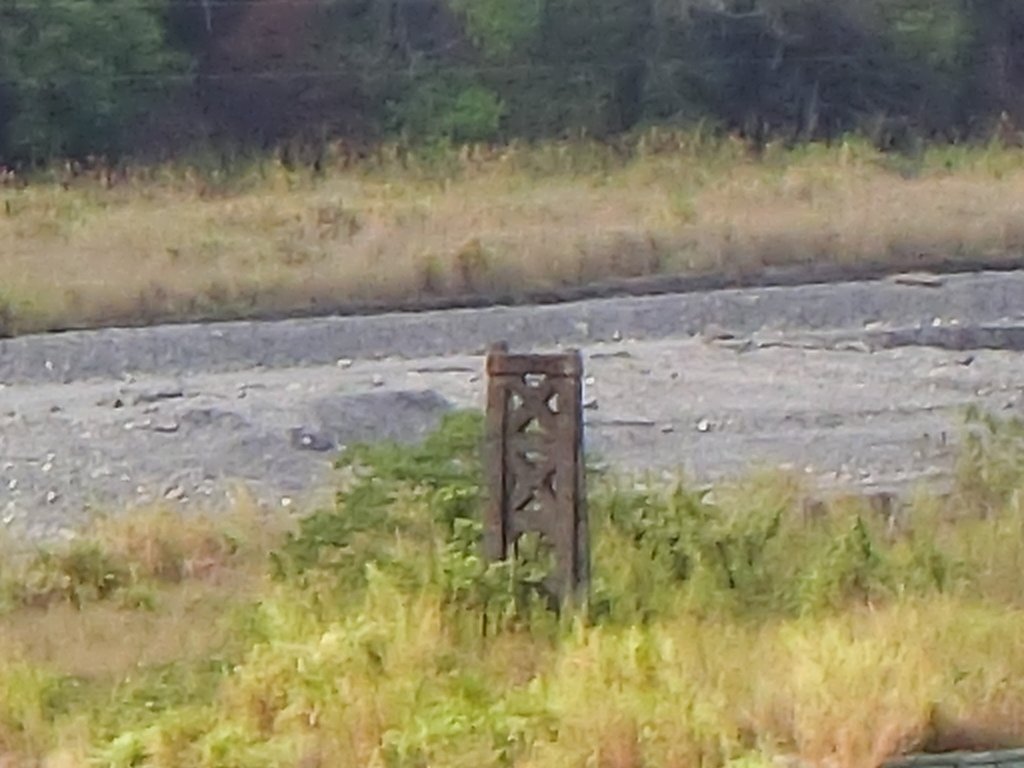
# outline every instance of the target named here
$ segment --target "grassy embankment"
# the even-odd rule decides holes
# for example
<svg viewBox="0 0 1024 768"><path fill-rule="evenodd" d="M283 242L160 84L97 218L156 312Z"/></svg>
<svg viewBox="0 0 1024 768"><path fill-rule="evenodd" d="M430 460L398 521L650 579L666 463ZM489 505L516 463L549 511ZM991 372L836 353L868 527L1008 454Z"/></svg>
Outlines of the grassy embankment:
<svg viewBox="0 0 1024 768"><path fill-rule="evenodd" d="M514 295L620 277L730 270L745 273L766 266L815 262L855 263L917 259L988 259L1019 255L1024 245L1024 151L991 147L931 147L917 160L881 155L855 139L832 147L771 148L755 160L740 142L662 131L614 147L582 142L414 154L380 149L376 155L349 163L339 153L329 156L322 175L287 169L272 159L236 161L229 170L202 164L127 169L108 183L88 174L76 178L59 171L39 175L24 187L17 178L0 185L0 322L9 334L58 327L150 322L165 319L234 317L363 302L465 294Z"/></svg>
<svg viewBox="0 0 1024 768"><path fill-rule="evenodd" d="M480 487L475 458L479 420L458 415L420 449L358 448L349 453L338 503L290 529L268 529L253 511L235 510L229 523L195 519L185 525L156 513L102 523L80 541L42 554L24 553L4 560L0 633L0 763L4 768L358 766L681 768L685 766L767 766L780 757L840 768L876 765L889 756L912 750L1024 744L1024 426L999 425L966 444L954 497L943 501L922 493L906 516L892 526L854 499L838 500L824 513L808 519L799 482L780 476L754 477L715 489L713 499L680 487L646 486L605 478L595 480L592 501L595 579L588 612L556 620L532 594L541 571L525 563L485 568L476 556Z"/></svg>

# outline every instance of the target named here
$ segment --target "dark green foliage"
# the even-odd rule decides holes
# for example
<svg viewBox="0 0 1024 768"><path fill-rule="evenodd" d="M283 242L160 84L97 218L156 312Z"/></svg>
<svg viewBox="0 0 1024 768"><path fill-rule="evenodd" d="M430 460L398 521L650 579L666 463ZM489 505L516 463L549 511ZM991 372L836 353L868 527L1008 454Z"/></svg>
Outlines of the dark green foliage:
<svg viewBox="0 0 1024 768"><path fill-rule="evenodd" d="M909 518L898 531L865 501L857 499L829 508L824 515L810 519L801 514L798 490L770 475L710 492L681 485L651 487L596 478L589 489L593 580L589 609L592 620L625 624L655 620L681 609L754 615L788 615L841 609L852 603L870 604L908 593L944 591L958 584L962 576L957 553L945 551L935 536L934 520ZM483 489L479 455L482 421L478 414L458 413L418 447L389 444L351 448L339 463L356 477L337 497L337 506L311 515L272 558L278 579L333 585L346 600L366 587L369 573L382 571L412 588L440 588L447 603L457 610L473 609L502 621L536 609L536 596L551 564L537 542L524 542L518 561L487 565L480 556Z"/></svg>
<svg viewBox="0 0 1024 768"><path fill-rule="evenodd" d="M966 413L967 426L957 464L958 486L963 503L976 512L987 514L1007 503L1015 495L1024 491L1024 423L1015 418L1000 419L971 406Z"/></svg>
<svg viewBox="0 0 1024 768"><path fill-rule="evenodd" d="M525 553L517 562L486 564L480 554L483 490L480 462L482 419L477 412L460 412L448 415L439 429L416 447L391 443L352 446L344 453L337 465L357 476L346 489L337 494L336 506L307 516L279 550L271 554L272 575L281 580L295 579L308 586L328 574L332 582L329 591L348 598L366 587L372 573L382 571L413 589L433 584L441 590L447 603L457 609L475 608L496 621L507 621L531 611L540 598L538 589L548 573Z"/></svg>
<svg viewBox="0 0 1024 768"><path fill-rule="evenodd" d="M1012 124L1024 120L1024 15L1014 1L912 0L682 0L336 0L290 9L286 19L269 4L131 3L121 0L3 0L0 4L0 161L59 158L132 148L134 142L165 143L171 150L202 136L258 147L293 140L320 146L306 153L316 162L331 137L373 141L394 136L413 143L490 141L585 135L607 137L652 123L710 123L743 133L754 142L837 137L848 132L865 132L882 147L912 151L923 138L988 135L1004 111ZM149 132L131 131L140 110L162 103ZM183 77L183 59L171 53L172 46L196 61L195 76ZM164 97L173 90L182 98L169 103Z"/></svg>
<svg viewBox="0 0 1024 768"><path fill-rule="evenodd" d="M367 561L380 561L391 551L394 537L429 536L436 525L443 539L451 545L468 536L466 526L475 522L482 493L480 482L480 416L474 413L458 413L447 416L440 428L419 445L410 447L392 443L353 446L344 452L337 467L351 470L357 477L337 495L335 508L320 511L304 519L297 533L291 535L273 559L276 575L297 574L315 567L329 567L358 582L364 578L363 567ZM409 505L396 503L402 491L407 491L428 505L431 519L426 519Z"/></svg>
<svg viewBox="0 0 1024 768"><path fill-rule="evenodd" d="M418 141L473 142L492 140L498 135L506 107L495 92L464 77L452 77L441 74L421 80L408 90L406 98L397 105L391 119L395 131Z"/></svg>
<svg viewBox="0 0 1024 768"><path fill-rule="evenodd" d="M170 75L182 70L183 61L174 55L166 44L160 5L94 0L51 0L47 2L4 1L0 3L0 105L7 104L7 110L0 110L0 165L7 155L16 159L39 160L117 151L123 147L123 132L129 122L166 93Z"/></svg>
<svg viewBox="0 0 1024 768"><path fill-rule="evenodd" d="M67 602L79 607L85 602L108 599L132 583L132 576L127 566L95 544L85 543L72 546L61 552L43 550L39 551L16 581L7 590L15 602L28 605L45 605L56 601Z"/></svg>

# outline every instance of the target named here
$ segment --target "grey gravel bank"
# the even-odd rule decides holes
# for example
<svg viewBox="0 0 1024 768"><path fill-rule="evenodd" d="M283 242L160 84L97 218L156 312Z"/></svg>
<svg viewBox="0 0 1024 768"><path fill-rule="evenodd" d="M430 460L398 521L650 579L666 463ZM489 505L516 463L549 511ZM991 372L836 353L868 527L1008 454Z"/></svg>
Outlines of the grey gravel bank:
<svg viewBox="0 0 1024 768"><path fill-rule="evenodd" d="M98 331L22 338L0 342L0 525L22 539L52 536L98 512L116 512L152 501L187 509L224 505L240 481L264 504L306 509L330 491L332 458L343 445L385 437L416 440L453 407L483 406L482 348L496 339L507 339L514 348L539 350L578 345L586 357L586 442L590 454L624 471L681 471L701 480L742 472L755 465L786 466L827 487L902 490L922 481L934 487L948 477L964 407L973 403L1003 414L1024 414L1024 364L1021 311L1024 306L1024 275L991 273L934 279L920 276L886 281L607 300L534 308L502 308L408 315Z"/></svg>
<svg viewBox="0 0 1024 768"><path fill-rule="evenodd" d="M866 282L724 290L702 293L605 299L535 307L510 307L259 322L250 321L70 332L0 340L0 383L13 384L74 381L145 374L170 376L274 368L327 365L345 359L408 358L480 353L495 340L507 340L513 348L526 349L586 344L623 338L651 340L695 335L716 327L738 335L793 332L841 332L875 348L919 344L960 348L1024 348L1024 272L989 272L938 277L905 276Z"/></svg>

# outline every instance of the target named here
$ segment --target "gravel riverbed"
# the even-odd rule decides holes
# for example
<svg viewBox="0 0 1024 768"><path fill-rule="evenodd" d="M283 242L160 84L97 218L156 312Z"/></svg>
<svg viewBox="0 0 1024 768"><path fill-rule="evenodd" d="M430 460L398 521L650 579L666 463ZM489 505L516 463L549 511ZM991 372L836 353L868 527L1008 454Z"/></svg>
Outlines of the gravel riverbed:
<svg viewBox="0 0 1024 768"><path fill-rule="evenodd" d="M585 353L586 449L608 465L625 471L682 471L702 480L763 466L786 466L813 477L821 486L901 490L920 482L940 486L948 477L965 406L976 404L1001 414L1024 414L1024 274L986 273L946 277L912 276L871 282L719 291L702 294L597 300L564 305L390 315L76 332L0 341L0 524L21 540L60 535L98 512L117 512L156 500L188 509L222 505L243 484L264 504L306 509L330 492L332 458L340 447L362 439L416 439L433 427L448 408L483 406L483 348L503 338L516 350L545 351L575 346Z"/></svg>

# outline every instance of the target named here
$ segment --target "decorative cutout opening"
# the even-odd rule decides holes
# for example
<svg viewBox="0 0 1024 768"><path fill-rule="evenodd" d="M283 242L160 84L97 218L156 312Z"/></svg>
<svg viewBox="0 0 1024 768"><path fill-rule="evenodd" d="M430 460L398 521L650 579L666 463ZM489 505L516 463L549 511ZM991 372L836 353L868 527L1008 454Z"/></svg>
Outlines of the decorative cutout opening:
<svg viewBox="0 0 1024 768"><path fill-rule="evenodd" d="M538 496L535 490L531 495L530 499L524 508L528 512L538 515L544 512L544 504Z"/></svg>
<svg viewBox="0 0 1024 768"><path fill-rule="evenodd" d="M557 392L550 396L545 404L548 409L551 413L556 414L560 413L559 396Z"/></svg>
<svg viewBox="0 0 1024 768"><path fill-rule="evenodd" d="M547 455L542 452L537 450L525 450L522 455L523 460L531 467L538 467L544 463L547 459Z"/></svg>
<svg viewBox="0 0 1024 768"><path fill-rule="evenodd" d="M540 388L546 381L546 376L543 374L528 373L523 375L523 381L526 386L535 389Z"/></svg>
<svg viewBox="0 0 1024 768"><path fill-rule="evenodd" d="M522 434L542 434L544 431L538 419L534 417L530 419L526 422L521 430Z"/></svg>
<svg viewBox="0 0 1024 768"><path fill-rule="evenodd" d="M543 534L531 531L519 535L513 544L513 556L516 568L523 581L530 584L541 585L554 574L556 563L556 550Z"/></svg>

